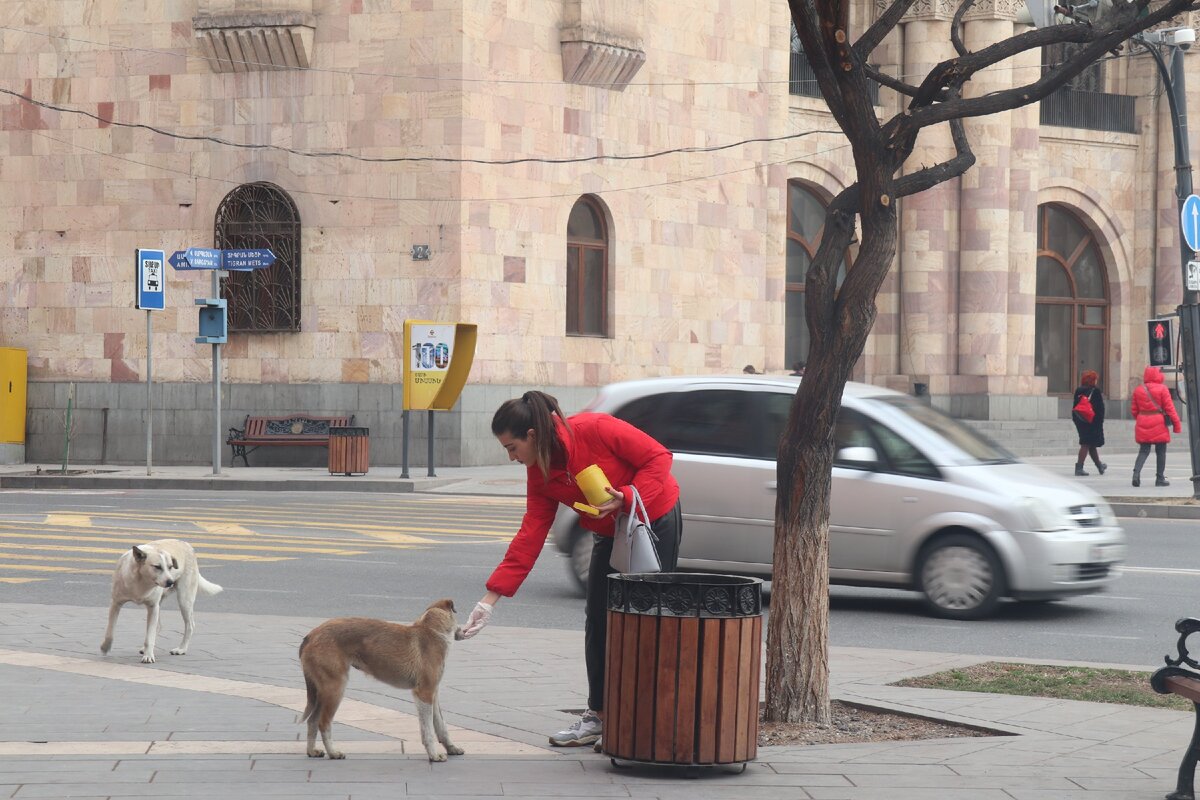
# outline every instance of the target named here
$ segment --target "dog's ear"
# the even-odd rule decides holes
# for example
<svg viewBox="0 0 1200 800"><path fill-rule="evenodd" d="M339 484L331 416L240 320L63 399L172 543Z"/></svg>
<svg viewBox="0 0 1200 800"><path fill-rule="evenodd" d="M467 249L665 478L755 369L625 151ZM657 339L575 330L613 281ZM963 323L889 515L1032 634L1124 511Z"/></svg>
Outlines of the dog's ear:
<svg viewBox="0 0 1200 800"><path fill-rule="evenodd" d="M440 608L449 612L453 615L456 611L452 598L444 598L431 604L430 608Z"/></svg>
<svg viewBox="0 0 1200 800"><path fill-rule="evenodd" d="M179 568L178 563L175 557L173 556L172 555L171 562L171 569L176 570Z"/></svg>
<svg viewBox="0 0 1200 800"><path fill-rule="evenodd" d="M147 557L146 553L140 549L136 546L133 546L131 550L134 557L136 561L140 562L144 562Z"/></svg>

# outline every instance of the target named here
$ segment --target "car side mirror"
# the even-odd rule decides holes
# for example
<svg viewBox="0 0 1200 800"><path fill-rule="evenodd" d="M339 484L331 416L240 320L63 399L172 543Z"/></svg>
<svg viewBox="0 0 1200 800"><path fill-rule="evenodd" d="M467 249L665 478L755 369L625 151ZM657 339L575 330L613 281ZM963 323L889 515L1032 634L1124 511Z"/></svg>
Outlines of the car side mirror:
<svg viewBox="0 0 1200 800"><path fill-rule="evenodd" d="M837 452L835 459L837 465L854 469L873 470L877 468L879 461L878 456L874 448L866 446L853 446L844 448Z"/></svg>

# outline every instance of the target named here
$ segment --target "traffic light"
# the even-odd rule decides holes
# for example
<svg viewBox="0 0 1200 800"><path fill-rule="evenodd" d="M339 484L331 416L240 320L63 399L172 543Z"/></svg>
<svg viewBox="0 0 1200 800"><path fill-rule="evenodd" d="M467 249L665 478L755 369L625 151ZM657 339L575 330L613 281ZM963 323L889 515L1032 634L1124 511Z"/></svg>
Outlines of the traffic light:
<svg viewBox="0 0 1200 800"><path fill-rule="evenodd" d="M1174 363L1174 339L1172 330L1173 318L1150 319L1147 323L1149 365L1157 367L1171 367Z"/></svg>

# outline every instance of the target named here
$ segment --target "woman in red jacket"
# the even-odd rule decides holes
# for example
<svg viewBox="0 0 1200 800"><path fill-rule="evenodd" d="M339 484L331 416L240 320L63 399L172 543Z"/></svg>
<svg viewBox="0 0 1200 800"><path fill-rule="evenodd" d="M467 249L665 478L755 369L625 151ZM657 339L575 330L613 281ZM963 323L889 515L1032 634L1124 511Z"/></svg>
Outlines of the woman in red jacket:
<svg viewBox="0 0 1200 800"><path fill-rule="evenodd" d="M1139 452L1133 469L1132 486L1140 487L1140 472L1148 456L1152 443L1156 454L1156 486L1163 487L1170 485L1165 476L1166 448L1171 436L1166 423L1171 422L1175 433L1181 433L1181 423L1159 368L1150 366L1144 369L1143 384L1135 388L1131 395L1131 413L1135 420L1135 440L1139 445Z"/></svg>
<svg viewBox="0 0 1200 800"><path fill-rule="evenodd" d="M598 465L608 479L611 499L598 507L598 516L580 513L582 526L593 532L593 548L586 590L585 655L589 687L588 709L573 726L550 737L550 743L557 746L579 746L597 743L602 733L607 606L607 580L617 513L631 512L632 486L636 488L648 512L663 572L675 569L682 529L679 488L671 474L672 454L653 438L628 423L605 414L584 413L565 418L555 398L542 392L529 390L522 397L504 402L493 416L492 431L511 459L527 467L527 506L520 528L503 558L486 583L487 591L462 630L464 637L473 636L487 624L498 598L513 596L530 571L542 549L560 504L571 506L576 502L588 502L573 477L592 464Z"/></svg>

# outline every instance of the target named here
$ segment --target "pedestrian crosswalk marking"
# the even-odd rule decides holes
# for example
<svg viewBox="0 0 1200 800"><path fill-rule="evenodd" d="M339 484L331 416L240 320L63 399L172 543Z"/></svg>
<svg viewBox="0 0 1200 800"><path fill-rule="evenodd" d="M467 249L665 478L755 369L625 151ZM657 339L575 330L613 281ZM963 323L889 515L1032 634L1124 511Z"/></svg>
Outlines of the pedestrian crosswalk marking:
<svg viewBox="0 0 1200 800"><path fill-rule="evenodd" d="M435 527L428 525L395 525L313 520L309 514L297 519L274 514L266 515L260 520L253 516L239 513L238 517L242 522L257 524L263 527L315 529L358 532L368 536L375 532L395 532L419 535L457 535L511 538L516 529L510 525L489 530L481 526L467 528ZM93 515L92 528L96 528L95 519L114 520L131 520L161 522L187 522L200 527L206 524L229 526L227 517L199 517L195 515L166 512L160 513L105 512ZM258 536L253 530L247 528L249 536ZM338 515L338 519L345 519L345 515ZM51 515L47 515L47 525Z"/></svg>
<svg viewBox="0 0 1200 800"><path fill-rule="evenodd" d="M46 514L46 524L73 527L91 527L91 518L87 515L67 513Z"/></svg>
<svg viewBox="0 0 1200 800"><path fill-rule="evenodd" d="M228 534L242 536L255 536L256 532L237 523L219 522L198 521L194 524L209 533L218 534Z"/></svg>
<svg viewBox="0 0 1200 800"><path fill-rule="evenodd" d="M6 514L0 511L0 585L60 579L61 574L110 574L116 560L129 546L163 538L179 538L195 546L202 564L276 562L308 557L336 557L350 559L402 550L423 549L446 545L487 545L510 540L516 531L524 498L500 497L380 497L330 505L309 497L299 503L281 502L277 508L251 500L213 507L190 499L164 507L90 507L76 511L68 508ZM69 562L61 559L65 546L73 553Z"/></svg>

